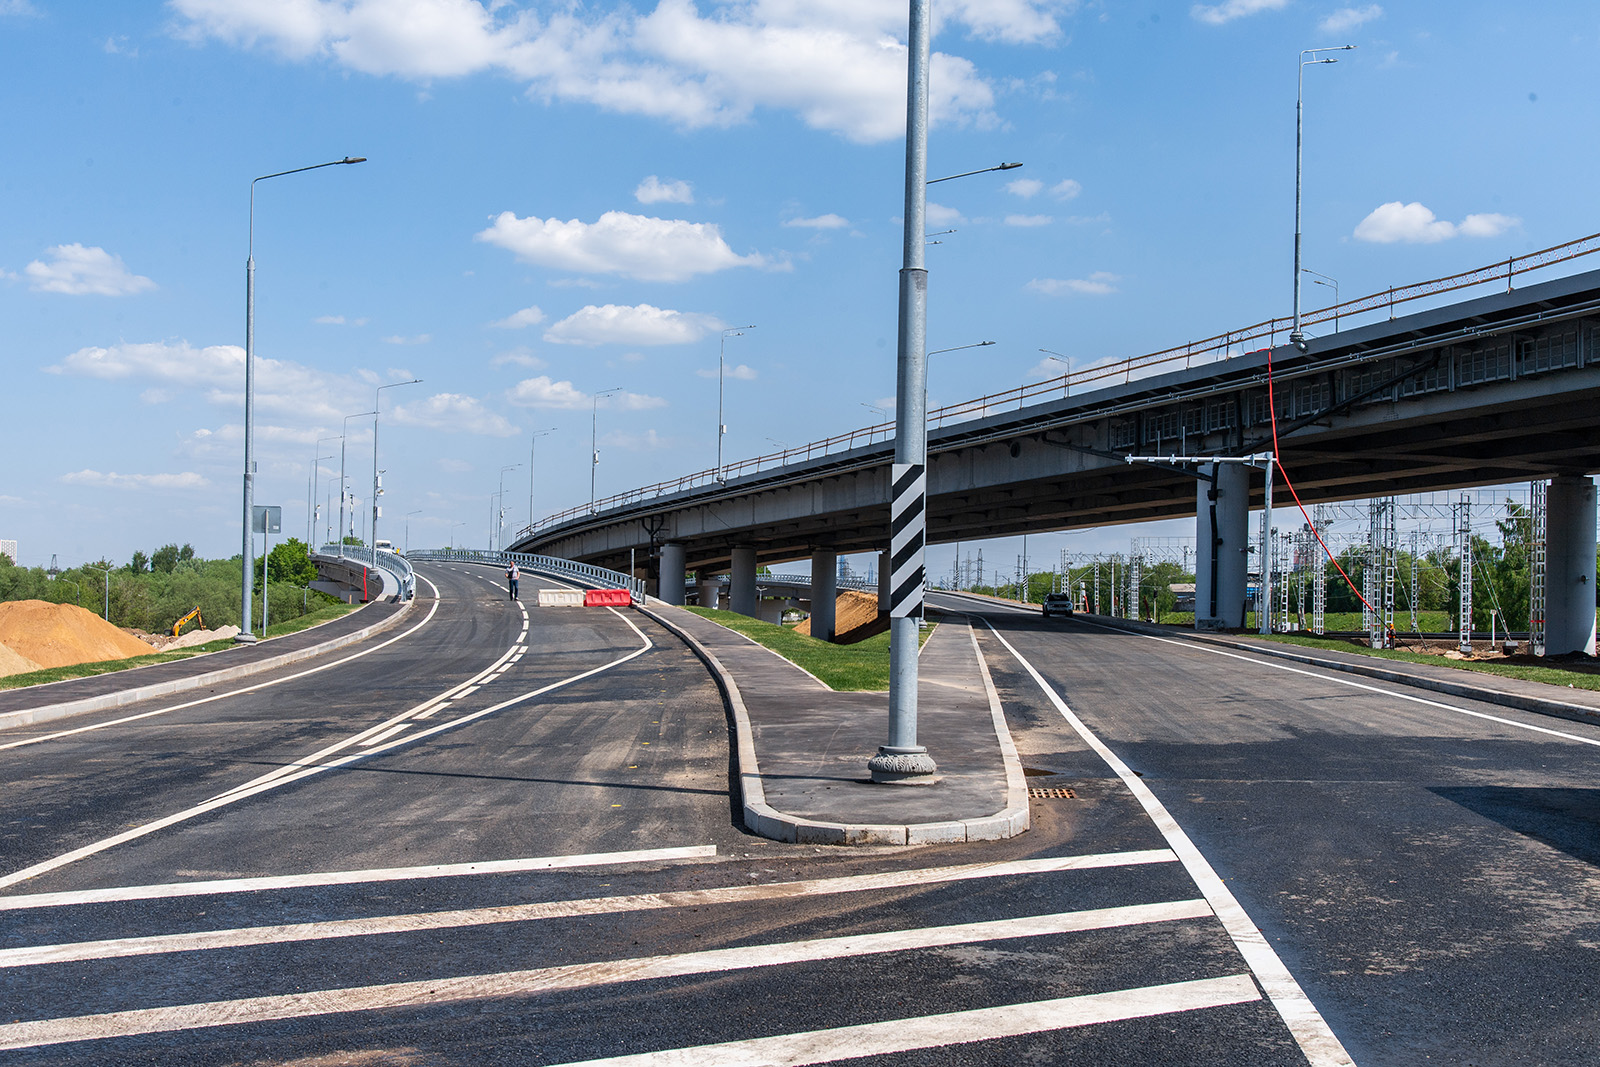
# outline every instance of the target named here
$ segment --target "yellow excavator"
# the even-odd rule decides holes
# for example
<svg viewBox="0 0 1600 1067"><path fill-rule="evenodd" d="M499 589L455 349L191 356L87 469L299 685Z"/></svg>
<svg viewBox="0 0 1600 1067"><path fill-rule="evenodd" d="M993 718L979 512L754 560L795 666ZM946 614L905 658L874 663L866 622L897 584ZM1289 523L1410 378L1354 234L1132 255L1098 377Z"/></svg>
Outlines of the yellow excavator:
<svg viewBox="0 0 1600 1067"><path fill-rule="evenodd" d="M181 628L187 623L192 620L198 622L201 629L205 629L203 618L201 614L201 608L198 606L186 614L173 624L172 629L172 636L175 637L179 636Z"/></svg>

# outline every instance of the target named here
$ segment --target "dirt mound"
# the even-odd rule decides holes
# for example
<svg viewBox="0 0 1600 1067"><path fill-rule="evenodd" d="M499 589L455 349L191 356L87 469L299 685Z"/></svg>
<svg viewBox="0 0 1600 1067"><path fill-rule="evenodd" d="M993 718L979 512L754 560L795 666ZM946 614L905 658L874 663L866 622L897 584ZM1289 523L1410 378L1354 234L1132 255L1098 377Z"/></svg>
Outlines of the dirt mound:
<svg viewBox="0 0 1600 1067"><path fill-rule="evenodd" d="M844 644L853 643L885 631L888 627L886 614L881 620L877 595L850 590L838 594L836 601L835 642ZM809 617L796 627L796 632L811 635Z"/></svg>
<svg viewBox="0 0 1600 1067"><path fill-rule="evenodd" d="M16 654L45 668L126 658L150 654L154 649L77 605L50 603L34 600L0 603L0 642Z"/></svg>
<svg viewBox="0 0 1600 1067"><path fill-rule="evenodd" d="M193 630L184 632L181 636L174 638L170 634L152 635L138 634L139 637L161 651L174 651L218 640L234 638L240 631L240 627L229 625L220 627L215 630Z"/></svg>
<svg viewBox="0 0 1600 1067"><path fill-rule="evenodd" d="M40 669L38 664L18 654L5 645L0 643L0 677L30 672Z"/></svg>

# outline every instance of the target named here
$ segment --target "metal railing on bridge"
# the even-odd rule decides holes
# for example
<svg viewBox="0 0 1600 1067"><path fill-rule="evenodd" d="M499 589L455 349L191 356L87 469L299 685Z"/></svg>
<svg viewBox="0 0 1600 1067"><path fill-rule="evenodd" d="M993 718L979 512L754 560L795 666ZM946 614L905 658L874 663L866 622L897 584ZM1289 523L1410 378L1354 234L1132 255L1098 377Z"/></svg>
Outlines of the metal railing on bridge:
<svg viewBox="0 0 1600 1067"><path fill-rule="evenodd" d="M628 589L635 603L643 603L646 598L644 581L619 572L562 558L526 553L455 548L410 551L406 558L423 561L487 563L501 568L514 561L521 570L554 574L599 588Z"/></svg>
<svg viewBox="0 0 1600 1067"><path fill-rule="evenodd" d="M415 574L405 557L392 551L352 545L326 544L317 549L317 554L357 561L371 569L379 570L393 577L399 588L399 596L402 601L409 600L414 596L415 584Z"/></svg>
<svg viewBox="0 0 1600 1067"><path fill-rule="evenodd" d="M926 422L933 427L976 419L1070 394L1073 386L1130 382L1137 371L1141 378L1151 373L1225 360L1276 343L1277 334L1288 335L1294 325L1291 317L1281 317L1167 349L1128 358L1102 362L1035 383L929 410ZM735 462L605 497L546 517L518 531L518 539L583 516L729 480L892 439L895 425L891 420L781 451ZM1339 321L1359 314L1388 309L1392 319L1397 306L1438 294L1504 281L1508 293L1519 276L1600 251L1599 233L1552 247L1452 275L1388 289L1304 313L1301 318L1304 327Z"/></svg>

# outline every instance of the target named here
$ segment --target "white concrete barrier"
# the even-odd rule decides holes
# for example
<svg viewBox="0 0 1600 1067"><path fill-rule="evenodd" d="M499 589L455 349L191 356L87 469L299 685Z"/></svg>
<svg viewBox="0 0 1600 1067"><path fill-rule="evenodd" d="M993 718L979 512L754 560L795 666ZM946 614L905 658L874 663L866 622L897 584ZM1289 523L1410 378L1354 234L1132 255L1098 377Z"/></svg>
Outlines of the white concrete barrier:
<svg viewBox="0 0 1600 1067"><path fill-rule="evenodd" d="M539 589L538 594L538 606L543 607L583 607L585 602L585 595L583 590L558 589Z"/></svg>

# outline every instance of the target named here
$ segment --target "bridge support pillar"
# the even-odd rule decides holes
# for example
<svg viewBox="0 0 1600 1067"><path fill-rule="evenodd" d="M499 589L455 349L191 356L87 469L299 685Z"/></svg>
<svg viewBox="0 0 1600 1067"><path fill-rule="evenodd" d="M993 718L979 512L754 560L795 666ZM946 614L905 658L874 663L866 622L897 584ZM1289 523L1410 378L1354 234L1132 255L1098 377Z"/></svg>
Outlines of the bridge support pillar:
<svg viewBox="0 0 1600 1067"><path fill-rule="evenodd" d="M660 559L658 589L657 594L662 601L671 605L683 605L685 601L686 579L686 557L684 544L666 543L660 546Z"/></svg>
<svg viewBox="0 0 1600 1067"><path fill-rule="evenodd" d="M832 642L836 633L837 577L837 551L815 550L811 557L811 596L810 633L816 639Z"/></svg>
<svg viewBox="0 0 1600 1067"><path fill-rule="evenodd" d="M701 571L698 576L698 606L714 609L720 608L719 602L721 587L721 583L718 576Z"/></svg>
<svg viewBox="0 0 1600 1067"><path fill-rule="evenodd" d="M1215 481L1198 481L1197 511L1195 627L1198 631L1243 628L1247 593L1249 467L1238 463L1212 464L1211 471Z"/></svg>
<svg viewBox="0 0 1600 1067"><path fill-rule="evenodd" d="M756 548L739 546L732 549L730 586L729 590L730 610L747 616L756 617L758 608L758 596L756 586L757 564Z"/></svg>
<svg viewBox="0 0 1600 1067"><path fill-rule="evenodd" d="M1558 655L1573 652L1595 655L1596 638L1596 555L1597 543L1596 486L1592 478L1564 476L1551 480L1547 497L1546 638L1545 655Z"/></svg>

